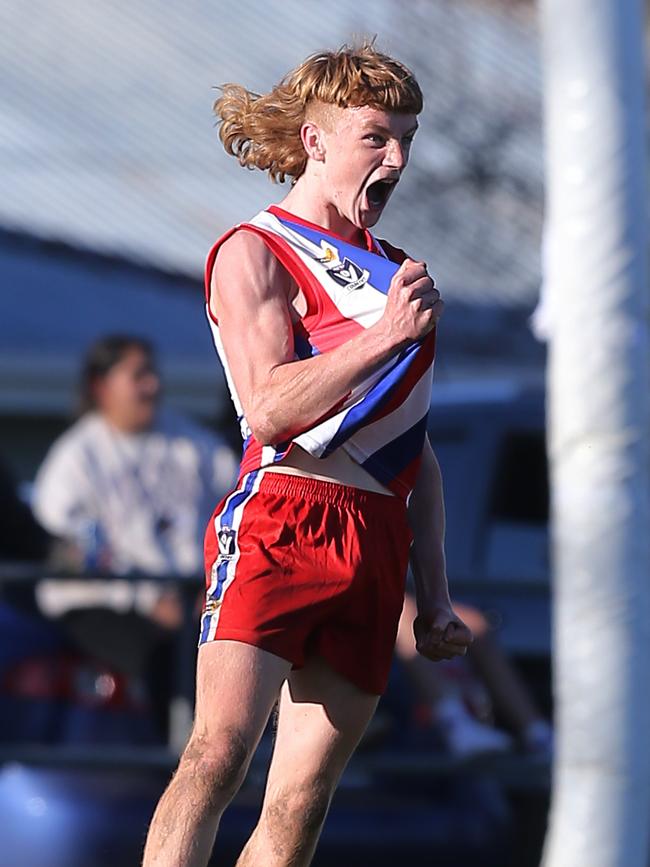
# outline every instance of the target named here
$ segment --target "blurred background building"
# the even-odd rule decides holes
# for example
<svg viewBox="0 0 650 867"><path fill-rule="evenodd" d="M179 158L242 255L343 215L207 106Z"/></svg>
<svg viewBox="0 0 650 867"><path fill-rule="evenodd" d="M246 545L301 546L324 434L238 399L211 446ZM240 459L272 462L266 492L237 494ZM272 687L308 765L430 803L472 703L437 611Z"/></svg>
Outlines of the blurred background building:
<svg viewBox="0 0 650 867"><path fill-rule="evenodd" d="M473 0L364 0L323 4L290 0L236 4L137 2L38 2L29 6L10 0L0 7L0 74L4 83L0 112L0 158L3 180L0 201L0 406L1 446L19 476L28 478L74 402L73 389L79 354L100 332L126 330L150 337L159 349L170 403L213 419L222 413L224 391L203 318L201 278L205 253L219 233L285 194L262 174L246 172L220 148L210 108L218 85L231 80L263 92L307 54L367 35L415 69L427 100L411 164L379 228L382 234L428 262L448 303L438 360L438 379L480 375L540 376L542 352L530 336L527 321L538 293L542 190L539 60L534 5L528 2Z"/></svg>

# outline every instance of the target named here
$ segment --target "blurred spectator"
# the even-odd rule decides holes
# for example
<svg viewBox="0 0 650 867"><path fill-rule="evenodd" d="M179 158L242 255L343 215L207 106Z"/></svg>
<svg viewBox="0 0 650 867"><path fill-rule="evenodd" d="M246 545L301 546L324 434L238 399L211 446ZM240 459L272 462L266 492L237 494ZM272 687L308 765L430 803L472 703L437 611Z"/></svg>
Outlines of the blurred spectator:
<svg viewBox="0 0 650 867"><path fill-rule="evenodd" d="M433 730L449 754L464 757L487 753L508 751L515 746L512 736L491 724L490 713L493 707L511 730L525 752L550 754L552 746L552 729L537 708L526 685L499 645L492 636L486 619L477 609L467 605L454 603L454 609L474 633L474 641L468 652L468 661L458 660L433 664L416 652L412 626L417 611L414 597L407 592L398 631L396 651L415 696L416 722Z"/></svg>
<svg viewBox="0 0 650 867"><path fill-rule="evenodd" d="M0 743L82 741L89 731L92 741L127 739L133 743L151 740L152 726L138 697L128 693L129 681L86 654L79 654L67 641L61 630L38 615L32 580L0 580ZM0 578L16 578L14 567L17 561L28 561L28 575L39 570L39 563L60 564L69 557L66 545L48 534L36 521L30 509L17 493L15 483L4 463L0 459L0 502L3 520L0 525Z"/></svg>
<svg viewBox="0 0 650 867"><path fill-rule="evenodd" d="M207 519L236 476L237 461L231 449L210 432L187 420L159 409L161 385L151 344L130 334L103 337L90 348L81 371L81 417L53 444L37 475L34 487L34 511L45 529L74 543L80 570L120 573L134 572L149 575L200 575L203 567L202 540ZM149 581L96 580L85 578L76 582L48 580L40 583L37 595L42 610L50 616L65 615L68 627L81 647L135 678L147 673L153 649L181 623L182 609L174 587Z"/></svg>
<svg viewBox="0 0 650 867"><path fill-rule="evenodd" d="M160 382L150 344L140 338L119 335L102 338L91 347L84 364L81 383L81 418L53 444L35 480L34 505L36 516L50 532L76 541L89 566L117 572L139 571L150 574L199 574L202 570L202 538L208 517L233 480L236 472L236 457L213 434L186 419L159 410Z"/></svg>

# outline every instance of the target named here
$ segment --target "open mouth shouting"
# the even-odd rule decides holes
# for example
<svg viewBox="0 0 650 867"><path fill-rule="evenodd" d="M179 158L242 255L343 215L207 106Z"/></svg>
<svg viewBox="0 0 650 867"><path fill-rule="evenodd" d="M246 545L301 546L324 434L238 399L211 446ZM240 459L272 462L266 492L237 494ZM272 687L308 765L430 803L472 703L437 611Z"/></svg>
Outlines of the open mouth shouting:
<svg viewBox="0 0 650 867"><path fill-rule="evenodd" d="M396 184L398 179L394 178L385 178L373 182L366 188L366 201L370 210L379 211L385 206Z"/></svg>

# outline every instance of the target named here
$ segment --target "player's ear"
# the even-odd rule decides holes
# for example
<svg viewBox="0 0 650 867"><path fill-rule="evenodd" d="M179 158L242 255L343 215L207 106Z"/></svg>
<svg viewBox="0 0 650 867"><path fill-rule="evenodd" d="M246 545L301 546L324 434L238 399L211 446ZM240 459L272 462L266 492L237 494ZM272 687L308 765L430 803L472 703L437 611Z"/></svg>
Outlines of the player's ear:
<svg viewBox="0 0 650 867"><path fill-rule="evenodd" d="M323 129L315 121L306 120L302 125L300 132L303 146L309 158L319 162L324 162L325 156L325 146Z"/></svg>

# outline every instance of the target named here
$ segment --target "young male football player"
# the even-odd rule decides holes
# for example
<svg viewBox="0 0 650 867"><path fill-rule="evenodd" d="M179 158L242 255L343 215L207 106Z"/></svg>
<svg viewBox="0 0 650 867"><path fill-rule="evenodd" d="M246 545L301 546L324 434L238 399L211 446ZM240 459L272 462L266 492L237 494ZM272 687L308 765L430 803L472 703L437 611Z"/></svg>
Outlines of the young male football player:
<svg viewBox="0 0 650 867"><path fill-rule="evenodd" d="M406 168L423 98L413 74L402 64L368 44L310 57L268 94L259 96L229 84L215 105L223 146L245 166L268 171L273 180L293 179L285 200L228 232L209 253L206 273L207 309L217 351L224 366L245 442L238 486L218 505L205 537L207 592L200 637L195 726L177 771L154 816L145 853L145 867L205 867L221 815L241 783L274 704L280 698L276 740L260 820L237 863L241 867L302 867L311 861L334 789L385 688L402 602L409 554L416 579L418 615L414 626L420 652L435 660L465 653L472 634L453 612L448 593L443 546L444 511L439 468L426 437L436 326L443 304L425 265L370 234Z"/></svg>

